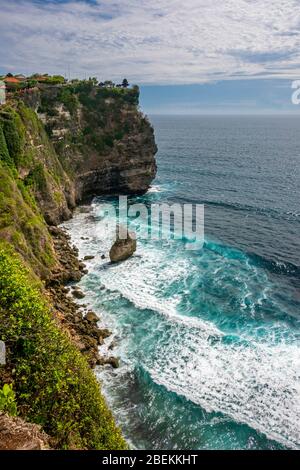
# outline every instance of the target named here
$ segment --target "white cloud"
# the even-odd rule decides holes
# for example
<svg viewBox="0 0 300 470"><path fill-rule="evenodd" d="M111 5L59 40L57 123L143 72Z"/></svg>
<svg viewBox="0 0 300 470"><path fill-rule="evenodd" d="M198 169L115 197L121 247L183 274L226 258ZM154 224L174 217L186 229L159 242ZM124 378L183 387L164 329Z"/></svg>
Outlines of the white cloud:
<svg viewBox="0 0 300 470"><path fill-rule="evenodd" d="M60 4L48 2L10 1L0 0L0 37L2 46L0 50L1 68L5 70L31 72L37 71L53 73L67 71L70 66L72 76L97 75L100 79L110 78L118 80L125 76L131 81L140 83L163 84L199 83L231 78L272 77L292 78L300 76L300 10L298 0L225 0L217 2L210 0L132 0L98 1L94 5L81 1Z"/></svg>

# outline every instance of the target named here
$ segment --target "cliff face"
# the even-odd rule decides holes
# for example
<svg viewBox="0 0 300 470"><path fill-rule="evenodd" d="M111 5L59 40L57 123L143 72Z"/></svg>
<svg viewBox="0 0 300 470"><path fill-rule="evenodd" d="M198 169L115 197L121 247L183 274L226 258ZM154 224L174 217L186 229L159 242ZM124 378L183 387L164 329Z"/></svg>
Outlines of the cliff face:
<svg viewBox="0 0 300 470"><path fill-rule="evenodd" d="M98 346L110 332L99 330L93 319L93 312L79 311L69 297L65 283L79 280L85 271L83 263L78 260L76 250L70 247L67 236L54 226L71 217L73 210L77 203L100 194L142 193L147 190L156 172L155 156L156 148L152 126L138 110L138 89L105 89L96 87L92 80L65 86L30 90L17 96L7 104L0 107L0 340L6 344L6 366L0 366L0 394L4 383L11 383L15 391L14 400L21 416L32 422L38 422L50 437L54 447L60 448L123 449L127 447L102 396L96 379L87 365L103 364L98 356Z"/></svg>
<svg viewBox="0 0 300 470"><path fill-rule="evenodd" d="M76 198L77 202L90 198L96 195L108 193L111 194L143 194L149 189L150 185L156 174L156 165L153 157L155 152L154 140L150 127L146 126L142 131L137 130L124 138L110 151L105 160L97 153L90 153L90 157L81 161L80 168L76 180Z"/></svg>
<svg viewBox="0 0 300 470"><path fill-rule="evenodd" d="M139 91L137 87L130 89L116 89L98 88L88 82L71 85L61 88L47 88L40 92L39 103L37 110L47 130L50 139L65 170L73 178L76 203L87 200L96 195L107 194L138 194L146 192L156 174L155 154L157 150L153 130L149 122L138 109Z"/></svg>
<svg viewBox="0 0 300 470"><path fill-rule="evenodd" d="M43 218L50 225L56 225L70 217L76 204L101 194L138 194L146 192L156 174L155 154L157 150L151 125L138 109L139 88L125 89L116 89L99 88L89 81L60 87L50 86L33 90L20 96L8 105L0 107L0 178L1 182L0 195L0 237L12 244L28 263L34 266L39 275L46 277L48 267L56 263L55 254Z"/></svg>

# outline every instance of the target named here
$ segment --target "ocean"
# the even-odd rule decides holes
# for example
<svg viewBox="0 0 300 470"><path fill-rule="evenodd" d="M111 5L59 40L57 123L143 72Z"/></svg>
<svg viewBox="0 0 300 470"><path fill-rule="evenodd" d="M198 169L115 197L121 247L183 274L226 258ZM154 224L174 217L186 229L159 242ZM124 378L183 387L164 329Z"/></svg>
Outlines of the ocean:
<svg viewBox="0 0 300 470"><path fill-rule="evenodd" d="M102 316L100 321L114 333L102 347L102 353L121 357L120 369L113 370L109 367L96 369L104 394L129 444L136 449L300 449L300 205L300 122L299 117L242 116L151 116L158 147L157 161L159 173L147 195L129 198L131 203L191 203L205 204L205 242L202 249L188 251L183 240L139 240L136 254L125 262L111 266L107 257L114 233L104 234L100 221L101 209L106 202L117 204L116 198L99 198L93 201L89 215L79 209L72 220L64 224L80 251L80 256L95 255L87 264L90 273L79 282L86 295L82 302L89 305Z"/></svg>

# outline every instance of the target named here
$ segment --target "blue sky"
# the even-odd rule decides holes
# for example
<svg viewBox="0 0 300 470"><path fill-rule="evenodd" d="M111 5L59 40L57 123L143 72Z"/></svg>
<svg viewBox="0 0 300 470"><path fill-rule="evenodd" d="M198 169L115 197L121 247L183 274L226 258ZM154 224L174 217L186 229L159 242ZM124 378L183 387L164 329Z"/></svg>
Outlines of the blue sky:
<svg viewBox="0 0 300 470"><path fill-rule="evenodd" d="M229 80L198 85L151 86L141 86L141 107L149 114L251 114L300 114L300 105L297 106L292 103L291 98L292 92L290 80L282 79L246 80Z"/></svg>
<svg viewBox="0 0 300 470"><path fill-rule="evenodd" d="M41 72L70 74L74 77L98 76L100 80L111 79L118 81L125 77L131 82L141 85L141 106L148 113L185 113L189 114L208 113L299 113L300 106L291 105L291 82L300 78L300 9L298 0L225 0L217 2L208 0L115 0L0 0L0 74L9 71L26 73Z"/></svg>

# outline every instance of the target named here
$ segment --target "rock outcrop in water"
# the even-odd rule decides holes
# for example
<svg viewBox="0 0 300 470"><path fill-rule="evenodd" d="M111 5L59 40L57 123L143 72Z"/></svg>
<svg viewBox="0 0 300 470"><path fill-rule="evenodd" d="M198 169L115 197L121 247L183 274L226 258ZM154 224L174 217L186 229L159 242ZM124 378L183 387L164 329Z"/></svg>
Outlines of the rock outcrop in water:
<svg viewBox="0 0 300 470"><path fill-rule="evenodd" d="M124 261L133 255L137 248L135 234L131 232L127 232L127 237L124 239L119 238L119 235L110 250L109 254L111 262L115 263L117 262Z"/></svg>

